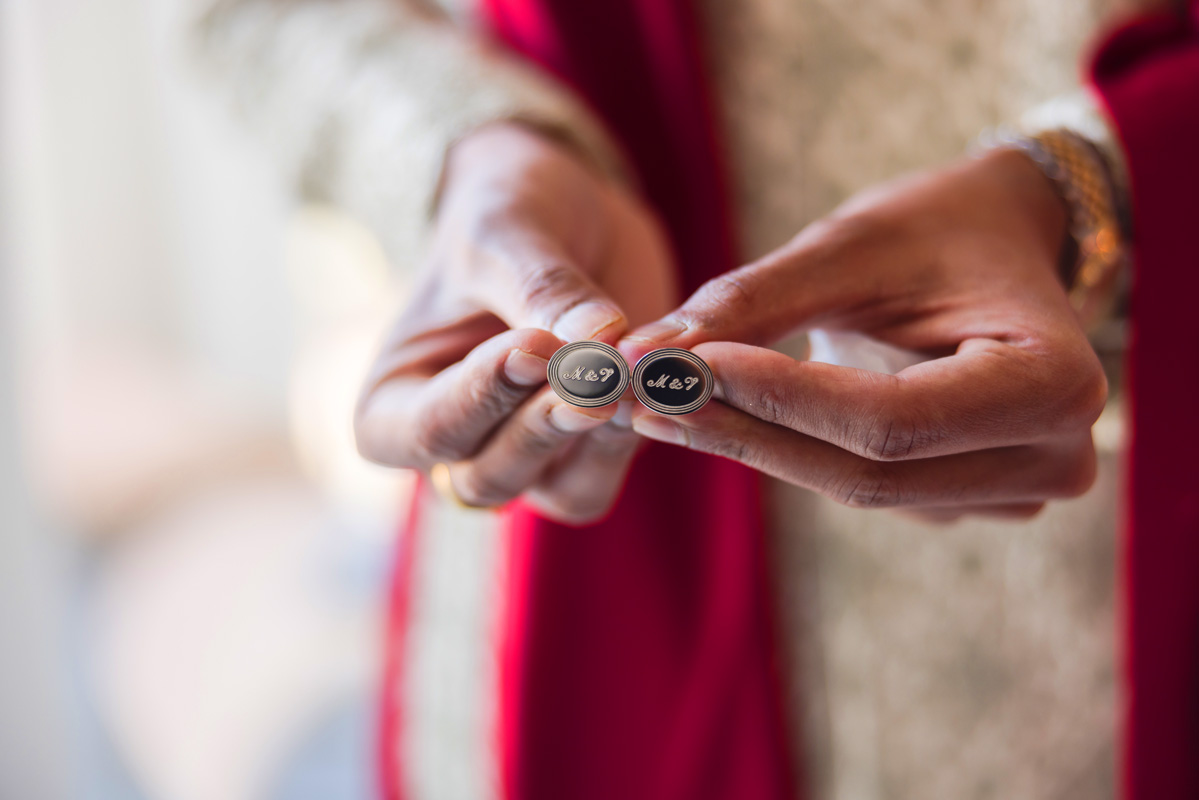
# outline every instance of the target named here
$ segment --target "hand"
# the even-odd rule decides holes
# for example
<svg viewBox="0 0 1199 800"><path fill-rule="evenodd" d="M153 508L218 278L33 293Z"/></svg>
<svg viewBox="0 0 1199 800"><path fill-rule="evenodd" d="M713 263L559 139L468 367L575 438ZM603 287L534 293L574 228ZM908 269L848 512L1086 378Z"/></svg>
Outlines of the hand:
<svg viewBox="0 0 1199 800"><path fill-rule="evenodd" d="M548 516L581 523L601 515L612 504L639 439L628 427L610 424L618 405L583 410L564 404L546 385L547 361L564 342L592 338L614 344L629 326L660 316L677 302L668 252L653 218L629 193L589 170L571 151L524 127L506 123L487 126L458 143L450 153L430 256L419 274L412 301L400 317L369 375L356 415L356 439L363 456L389 466L423 469L447 462L456 494L469 505L492 506L524 494Z"/></svg>
<svg viewBox="0 0 1199 800"><path fill-rule="evenodd" d="M1047 499L1082 494L1094 481L1096 459L1089 431L1107 399L1105 376L1070 306L1056 269L1066 227L1065 209L1040 171L1019 152L998 152L866 192L765 258L710 282L665 319L634 332L620 345L630 359L663 346L691 348L709 363L716 377L715 402L686 417L664 418L640 407L634 411L633 429L648 437L728 457L852 506L915 508L932 518L951 519L969 513L1018 518L1036 513ZM881 341L935 357L891 375L792 359L759 346L809 327L859 331Z"/></svg>

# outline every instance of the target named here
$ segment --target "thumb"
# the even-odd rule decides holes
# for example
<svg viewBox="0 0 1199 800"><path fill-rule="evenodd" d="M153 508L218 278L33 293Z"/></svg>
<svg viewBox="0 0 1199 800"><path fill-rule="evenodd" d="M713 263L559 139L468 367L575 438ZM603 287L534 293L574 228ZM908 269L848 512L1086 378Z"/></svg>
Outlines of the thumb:
<svg viewBox="0 0 1199 800"><path fill-rule="evenodd" d="M539 328L548 330L566 342L595 338L614 343L627 328L627 320L622 310L578 265L563 248L543 235L526 231L509 231L498 245L486 253L474 256L479 262L465 272L476 279L469 291L479 303L497 315L512 328Z"/></svg>

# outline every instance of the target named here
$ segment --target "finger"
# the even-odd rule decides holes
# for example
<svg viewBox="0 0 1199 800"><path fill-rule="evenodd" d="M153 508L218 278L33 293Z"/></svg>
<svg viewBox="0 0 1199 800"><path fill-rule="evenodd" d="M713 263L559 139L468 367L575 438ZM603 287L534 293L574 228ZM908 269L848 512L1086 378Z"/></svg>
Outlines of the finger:
<svg viewBox="0 0 1199 800"><path fill-rule="evenodd" d="M917 364L893 375L795 359L767 349L726 342L702 344L693 350L709 364L716 379L715 397L759 419L813 436L861 456L878 461L916 459L1041 441L1088 429L1104 407L1107 380L1086 340L1074 344L1074 352L1051 356L988 340L965 341L955 355Z"/></svg>
<svg viewBox="0 0 1199 800"><path fill-rule="evenodd" d="M409 381L414 385L420 385L448 367L466 358L472 350L493 337L506 333L509 329L499 318L486 311L466 314L446 322L433 319L426 306L422 308L422 300L418 299L402 314L390 331L364 383L363 397L369 396L380 385L397 381Z"/></svg>
<svg viewBox="0 0 1199 800"><path fill-rule="evenodd" d="M601 426L615 415L616 404L597 408L577 408L564 403L550 389L545 388L498 428L481 451L473 458L453 464L450 470L455 489L463 500L471 505L494 506L511 500L529 488L576 437Z"/></svg>
<svg viewBox="0 0 1199 800"><path fill-rule="evenodd" d="M380 381L362 400L356 420L356 436L362 456L385 465L424 468L439 462L457 461L471 456L483 445L490 432L545 383L548 360L563 343L547 331L529 329L504 332L475 347L462 361L455 363L428 379L406 375Z"/></svg>
<svg viewBox="0 0 1199 800"><path fill-rule="evenodd" d="M507 221L482 237L484 242L467 256L468 291L479 304L491 310L513 328L534 327L549 330L566 342L589 339L614 343L627 327L627 320L620 307L584 273L565 249L538 232Z"/></svg>
<svg viewBox="0 0 1199 800"><path fill-rule="evenodd" d="M862 267L884 254L893 263L904 255L896 252L896 240L883 232L849 220L820 221L803 230L793 241L757 261L724 274L705 283L678 308L659 320L633 330L625 338L623 347L634 361L649 350L665 347L689 348L704 341L734 341L768 345L804 327L808 321L834 309L863 309L872 297L883 296L884 288L875 281L861 281Z"/></svg>
<svg viewBox="0 0 1199 800"><path fill-rule="evenodd" d="M1095 454L1088 435L1050 445L1009 447L905 462L880 462L860 457L829 443L759 419L717 402L689 416L665 418L647 410L634 410L633 428L644 436L735 460L788 482L817 491L849 506L860 507L936 506L950 507L1016 503L1037 503L1048 499L1076 496L1086 491L1095 479Z"/></svg>
<svg viewBox="0 0 1199 800"><path fill-rule="evenodd" d="M630 348L691 347L703 341L737 341L766 345L812 325L868 331L894 326L911 327L917 313L919 330L907 330L905 348L922 350L974 336L995 336L1012 326L1007 317L1029 307L1032 296L1038 305L1051 304L1057 313L1070 314L1052 262L1058 250L1060 232L1048 236L1044 248L1029 250L1027 241L1040 241L1052 227L1043 221L1057 218L1056 204L1043 215L1011 214L1013 207L1025 211L1023 203L1012 204L1012 174L1026 174L1028 160L1016 158L1014 171L997 178L979 173L977 160L967 160L935 174L907 176L860 195L830 216L806 227L791 241L757 261L709 281L677 309L658 322L632 331ZM938 319L918 312L949 309L973 290L968 286L947 284L946 262L959 264L975 278L972 286L1021 287L1005 298L993 293L985 298L995 316L981 319L976 304ZM941 228L941 217L958 216L957 225ZM966 336L955 336L963 329L977 331ZM974 199L963 207L963 195ZM1047 291L1029 292L1035 286Z"/></svg>
<svg viewBox="0 0 1199 800"><path fill-rule="evenodd" d="M576 525L594 523L607 514L615 503L624 484L630 464L643 440L631 428L618 426L614 421L578 438L561 460L550 467L535 486L526 495L526 499L547 516L558 521Z"/></svg>

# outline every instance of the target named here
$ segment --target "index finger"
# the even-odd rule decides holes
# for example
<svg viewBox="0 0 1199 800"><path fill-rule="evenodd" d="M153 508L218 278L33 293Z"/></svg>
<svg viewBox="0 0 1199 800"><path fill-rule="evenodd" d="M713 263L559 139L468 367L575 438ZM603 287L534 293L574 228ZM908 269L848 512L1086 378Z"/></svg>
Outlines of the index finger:
<svg viewBox="0 0 1199 800"><path fill-rule="evenodd" d="M756 344L770 344L808 326L812 319L822 318L839 309L866 309L871 298L888 294L879 282L897 277L894 270L885 270L875 275L869 268L876 263L891 263L906 256L887 233L850 220L822 220L808 226L788 244L751 263L710 279L668 315L628 332L619 347L632 362L653 349L671 347L687 349L706 341L735 341ZM920 258L907 258L915 263L924 263ZM861 278L871 271L873 280Z"/></svg>
<svg viewBox="0 0 1199 800"><path fill-rule="evenodd" d="M1091 426L1106 401L1106 380L1094 354L1085 343L1074 352L1048 354L992 340L976 339L963 342L954 355L923 362L892 375L815 362L799 361L767 349L727 342L702 343L693 349L710 365L716 380L715 395L725 403L765 421L785 426L876 461L916 459L1033 442Z"/></svg>
<svg viewBox="0 0 1199 800"><path fill-rule="evenodd" d="M475 347L465 358L428 377L408 372L388 373L368 386L356 413L355 432L361 454L370 460L390 466L424 467L440 461L457 461L475 454L495 428L544 385L547 362L562 343L550 333L535 328L503 332Z"/></svg>
<svg viewBox="0 0 1199 800"><path fill-rule="evenodd" d="M545 234L512 221L499 222L466 257L467 292L479 303L493 312L513 328L534 327L550 331L566 342L593 338L612 343L626 330L627 319L618 304L584 272L563 246Z"/></svg>

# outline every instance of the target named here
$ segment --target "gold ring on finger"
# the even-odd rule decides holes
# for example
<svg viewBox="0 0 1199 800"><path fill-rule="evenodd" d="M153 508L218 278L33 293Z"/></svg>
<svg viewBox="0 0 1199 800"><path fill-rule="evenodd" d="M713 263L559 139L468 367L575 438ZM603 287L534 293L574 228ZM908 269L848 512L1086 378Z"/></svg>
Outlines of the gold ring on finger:
<svg viewBox="0 0 1199 800"><path fill-rule="evenodd" d="M452 481L449 465L445 463L438 463L433 465L429 472L430 479L435 489L440 496L459 508L473 510L488 510L494 506L473 505L464 501L458 493Z"/></svg>

